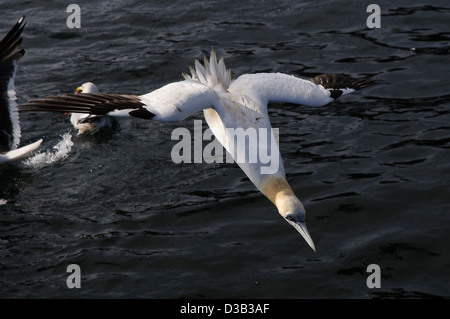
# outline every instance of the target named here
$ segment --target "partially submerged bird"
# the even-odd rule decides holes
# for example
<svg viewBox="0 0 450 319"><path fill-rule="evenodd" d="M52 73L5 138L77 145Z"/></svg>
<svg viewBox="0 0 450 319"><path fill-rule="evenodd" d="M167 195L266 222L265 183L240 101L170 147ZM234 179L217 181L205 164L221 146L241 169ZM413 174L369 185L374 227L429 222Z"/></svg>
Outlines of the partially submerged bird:
<svg viewBox="0 0 450 319"><path fill-rule="evenodd" d="M195 61L195 68L191 68L191 75L183 74L185 80L168 84L145 95L99 94L68 94L31 100L21 106L21 110L43 111L80 112L90 114L118 116L128 116L161 121L180 121L202 109L206 120L217 139L226 149L249 178L260 191L273 202L281 216L301 234L315 252L315 246L305 223L305 209L301 201L297 198L286 179L282 160L270 123L267 106L269 102L286 102L318 107L328 104L340 96L377 83L367 78L355 79L345 75L323 74L306 80L286 74L274 73L245 74L232 81L230 70L226 68L223 58L217 61L216 54L212 50L209 61L205 56L203 66L199 61ZM239 132L247 133L253 130L257 137L257 145L239 145ZM270 154L275 163L266 164L261 154ZM250 161L252 151L257 152L260 156Z"/></svg>
<svg viewBox="0 0 450 319"><path fill-rule="evenodd" d="M25 26L24 17L22 17L6 35L0 42L0 164L18 160L28 156L40 146L42 139L28 145L18 148L20 143L21 133L18 109L17 108L14 80L17 67L17 62L21 59L25 52L20 46L22 41L21 34Z"/></svg>
<svg viewBox="0 0 450 319"><path fill-rule="evenodd" d="M92 134L97 132L104 127L108 127L112 125L111 120L109 116L96 115L92 114L80 113L71 113L70 120L74 128L78 130L78 135L87 133ZM99 90L96 85L91 82L84 83L76 89L75 94L85 93L94 94L100 94Z"/></svg>

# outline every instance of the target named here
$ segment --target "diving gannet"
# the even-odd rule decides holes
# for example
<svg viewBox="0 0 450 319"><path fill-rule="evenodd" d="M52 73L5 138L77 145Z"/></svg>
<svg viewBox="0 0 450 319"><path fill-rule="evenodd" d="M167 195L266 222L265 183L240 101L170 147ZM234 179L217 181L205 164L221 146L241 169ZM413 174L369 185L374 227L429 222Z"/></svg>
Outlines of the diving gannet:
<svg viewBox="0 0 450 319"><path fill-rule="evenodd" d="M24 17L22 17L6 35L0 42L0 164L21 159L29 155L41 145L42 139L28 145L18 148L20 143L21 133L19 119L19 115L17 107L14 80L17 67L17 63L25 53L24 49L20 48L22 40L21 34L25 26Z"/></svg>
<svg viewBox="0 0 450 319"><path fill-rule="evenodd" d="M267 108L268 102L288 102L313 107L324 106L341 96L378 83L367 78L354 79L346 75L324 74L308 79L304 79L291 75L276 73L245 74L232 81L230 69L226 68L223 58L217 61L215 52L211 51L209 61L205 56L203 65L196 59L194 68L190 67L191 75L183 74L185 80L171 83L144 95L104 94L67 94L31 100L19 107L25 111L49 111L76 112L101 115L122 116L129 116L160 121L180 121L202 109L206 120L218 141L222 144L253 183L277 208L280 215L301 234L311 248L315 251L315 245L308 231L305 221L306 214L304 206L294 193L286 179L283 164L277 143L273 143L274 138ZM275 170L263 172L264 164L260 159L253 161L235 159L250 150L237 146L235 132L240 129L245 132L250 128L257 129L258 141L264 141L258 144L258 151L275 154L278 162Z"/></svg>

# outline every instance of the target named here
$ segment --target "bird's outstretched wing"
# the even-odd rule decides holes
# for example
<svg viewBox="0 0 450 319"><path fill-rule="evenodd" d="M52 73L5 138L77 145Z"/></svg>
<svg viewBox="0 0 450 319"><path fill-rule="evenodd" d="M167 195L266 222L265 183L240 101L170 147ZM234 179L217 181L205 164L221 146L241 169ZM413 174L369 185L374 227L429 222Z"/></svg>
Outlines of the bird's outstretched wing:
<svg viewBox="0 0 450 319"><path fill-rule="evenodd" d="M23 16L6 35L0 42L0 152L8 151L16 148L20 141L20 134L19 116L17 111L17 107L14 80L15 74L18 62L25 52L20 46L22 39L21 34L25 25Z"/></svg>
<svg viewBox="0 0 450 319"><path fill-rule="evenodd" d="M187 80L168 84L156 90L144 95L100 94L65 94L58 96L51 96L39 99L30 100L26 103L20 106L20 111L45 111L68 112L87 113L99 115L122 116L128 116L161 121L179 121L201 110L211 107L220 106L221 102L214 90L194 80Z"/></svg>
<svg viewBox="0 0 450 319"><path fill-rule="evenodd" d="M268 102L280 102L293 103L307 106L316 107L326 105L341 96L372 85L378 84L378 82L365 78L356 79L346 75L336 74L322 74L310 79L304 79L291 75L279 73L258 73L256 74L246 74L239 77L230 85L229 90L234 96L245 96L261 104L261 107L267 107Z"/></svg>

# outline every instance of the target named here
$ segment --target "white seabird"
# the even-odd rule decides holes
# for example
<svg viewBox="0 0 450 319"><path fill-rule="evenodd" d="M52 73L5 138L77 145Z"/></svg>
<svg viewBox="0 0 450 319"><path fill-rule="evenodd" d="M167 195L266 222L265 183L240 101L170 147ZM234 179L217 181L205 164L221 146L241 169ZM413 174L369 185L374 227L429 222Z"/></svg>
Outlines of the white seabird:
<svg viewBox="0 0 450 319"><path fill-rule="evenodd" d="M304 206L296 196L285 178L285 172L277 143L272 143L274 136L272 132L267 106L269 102L286 102L315 107L326 105L341 96L377 83L366 78L356 79L343 75L323 74L310 79L303 79L286 74L274 73L243 74L235 80L231 80L231 71L225 67L224 59L217 61L215 52L212 50L209 61L205 57L203 65L195 60L195 68L191 68L191 75L183 74L185 80L168 84L145 95L99 94L68 94L31 100L20 107L23 111L46 111L79 112L92 114L118 116L129 116L162 121L180 121L202 109L205 118L216 138L235 159L250 149L237 148L233 129L266 129L268 133L259 134L258 141L265 140L259 147L265 148L266 154L275 154L279 160L275 171L262 174L263 163L259 160L253 162L246 160L236 162L259 190L272 201L277 208L280 215L300 233L315 252L315 246L306 226L305 219L306 214Z"/></svg>
<svg viewBox="0 0 450 319"><path fill-rule="evenodd" d="M0 42L0 164L17 160L28 156L40 146L42 139L28 145L18 148L20 143L21 133L18 110L17 107L14 80L18 62L25 52L20 46L22 41L21 34L25 25L23 16Z"/></svg>
<svg viewBox="0 0 450 319"><path fill-rule="evenodd" d="M109 116L101 116L92 114L80 113L71 113L70 120L74 128L78 130L78 135L87 133L92 134L98 132L101 128L106 127L110 127L112 124L111 120ZM96 94L100 94L99 90L96 85L91 82L84 83L76 89L75 94L85 93Z"/></svg>

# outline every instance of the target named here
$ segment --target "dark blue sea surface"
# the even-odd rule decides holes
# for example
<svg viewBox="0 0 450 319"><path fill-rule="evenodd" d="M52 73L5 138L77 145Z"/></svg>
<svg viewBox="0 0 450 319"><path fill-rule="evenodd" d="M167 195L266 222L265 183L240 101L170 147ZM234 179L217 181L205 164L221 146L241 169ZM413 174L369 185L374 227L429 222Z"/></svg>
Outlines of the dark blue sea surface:
<svg viewBox="0 0 450 319"><path fill-rule="evenodd" d="M182 78L181 74L214 48L236 77L244 73L281 72L307 78L324 72L342 73L356 77L370 76L385 83L358 91L319 109L280 103L270 105L271 121L280 133L280 147L289 183L306 208L308 227L318 251L314 253L299 234L279 215L275 206L259 192L235 163L172 163L171 149L178 141L171 140L171 132L178 127L194 128L194 120L204 119L200 112L178 124L118 118L112 127L92 136L77 136L66 115L51 113L21 112L22 145L43 138L41 153L51 152L67 133L73 143L66 157L36 168L22 163L0 167L0 298L411 298L450 297L450 85L450 6L448 1L376 1L381 9L381 28L367 28L367 6L375 1L234 1L77 1L81 9L81 28L68 29L66 21L70 14L65 1L0 1L0 29L2 37L23 14L27 22L23 35L26 54L20 61L15 83L19 104L33 98L72 92L84 82L93 81L103 93L143 94ZM68 289L66 282L69 264L79 264L81 271L81 288ZM381 272L381 288L367 288L367 265L379 264Z"/></svg>

